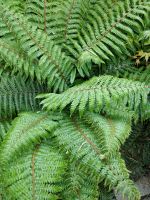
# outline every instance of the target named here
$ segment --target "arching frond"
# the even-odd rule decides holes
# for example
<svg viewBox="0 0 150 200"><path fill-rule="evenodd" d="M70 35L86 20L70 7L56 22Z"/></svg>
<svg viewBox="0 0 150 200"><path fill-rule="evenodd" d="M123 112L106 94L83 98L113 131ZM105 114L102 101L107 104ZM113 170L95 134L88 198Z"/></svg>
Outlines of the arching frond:
<svg viewBox="0 0 150 200"><path fill-rule="evenodd" d="M117 109L119 105L123 108L127 107L131 110L136 110L140 104L145 105L147 102L147 95L149 91L148 87L144 83L136 82L125 79L121 79L110 76L101 76L99 77L95 77L79 85L73 87L61 94L57 94L51 93L49 94L39 95L40 98L46 98L41 102L44 108L46 108L49 110L58 110L56 109L62 110L70 104L70 110L71 114L78 109L81 116L86 110L94 111L98 111L105 110L105 107L110 108L112 107Z"/></svg>
<svg viewBox="0 0 150 200"><path fill-rule="evenodd" d="M40 113L26 113L22 114L13 121L12 126L3 142L0 153L1 157L1 165L3 161L5 163L6 163L11 161L18 157L21 153L22 151L22 157L24 152L36 144L40 142L43 137L43 139L49 136L48 130L49 131L51 131L55 129L57 125L56 121L58 117L57 116L55 117L48 114L39 112Z"/></svg>
<svg viewBox="0 0 150 200"><path fill-rule="evenodd" d="M55 149L50 142L43 141L43 142L38 144L28 150L28 151L24 152L24 156L19 157L6 167L0 180L3 182L2 194L4 197L4 199L13 199L22 200L31 199L52 200L56 200L60 199L60 192L64 189L63 180L63 176L65 172L67 164L62 155L62 154Z"/></svg>
<svg viewBox="0 0 150 200"><path fill-rule="evenodd" d="M0 82L0 118L7 118L7 117L11 118L17 114L18 112L25 111L34 110L32 111L39 109L39 101L38 101L35 99L36 95L44 91L44 87L43 87L37 83L30 80L27 80L22 77L22 78L19 76L14 77L16 76L11 77L8 75L7 75L3 77Z"/></svg>

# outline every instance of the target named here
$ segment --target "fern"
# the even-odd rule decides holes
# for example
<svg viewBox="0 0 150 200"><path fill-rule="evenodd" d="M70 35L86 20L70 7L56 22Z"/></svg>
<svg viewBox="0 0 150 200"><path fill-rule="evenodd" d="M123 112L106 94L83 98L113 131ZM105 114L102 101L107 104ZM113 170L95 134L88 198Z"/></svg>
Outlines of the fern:
<svg viewBox="0 0 150 200"><path fill-rule="evenodd" d="M147 57L149 50L149 18L150 4L149 0L58 0L5 0L0 0L0 199L7 200L80 200L98 200L113 199L116 193L121 193L123 199L132 200L140 200L140 194L130 177L145 166L149 165L148 153L149 149L148 139L150 112L150 71ZM145 157L139 160L137 169L128 154L134 154L135 148L139 158L141 154ZM138 51L145 52L146 63L141 59L140 65L136 65L134 58L139 59ZM144 130L146 140L143 152L138 140ZM135 170L135 173L129 171L128 169ZM140 128L135 130L136 126ZM131 168L130 164L135 168Z"/></svg>

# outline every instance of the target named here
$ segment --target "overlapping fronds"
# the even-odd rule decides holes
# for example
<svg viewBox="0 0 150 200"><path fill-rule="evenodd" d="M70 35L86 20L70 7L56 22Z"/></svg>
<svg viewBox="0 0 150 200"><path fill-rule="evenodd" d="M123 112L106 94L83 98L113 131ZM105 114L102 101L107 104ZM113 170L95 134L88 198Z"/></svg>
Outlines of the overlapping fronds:
<svg viewBox="0 0 150 200"><path fill-rule="evenodd" d="M1 17L1 21L6 24L7 28L12 30L12 31L15 35L15 37L19 40L19 44L21 44L21 46L27 54L29 58L33 62L38 62L38 69L36 69L36 72L38 79L47 80L49 86L54 87L54 91L58 90L63 91L68 85L70 81L71 75L73 68L72 60L64 54L59 46L55 46L53 41L42 31L38 29L37 28L37 27L33 25L26 20L24 15L18 14L16 14L8 9L1 5L0 9L1 9L0 15Z"/></svg>
<svg viewBox="0 0 150 200"><path fill-rule="evenodd" d="M9 8L14 10L18 12L19 10L19 12L23 12L24 11L24 7L26 3L26 0L12 0L14 1L9 0L5 0L5 2L2 0L0 0L1 3L3 4L3 3L9 7Z"/></svg>
<svg viewBox="0 0 150 200"><path fill-rule="evenodd" d="M44 87L43 87L37 83L30 80L27 80L22 77L18 76L15 76L11 77L8 75L4 76L0 81L0 104L1 102L0 111L0 117L3 118L7 118L7 117L11 118L21 111L26 111L35 110L39 109L39 101L38 101L35 99L36 95L44 91Z"/></svg>
<svg viewBox="0 0 150 200"><path fill-rule="evenodd" d="M107 60L112 59L114 55L119 55L121 58L123 53L124 54L128 55L129 53L126 47L126 43L129 43L129 37L127 36L132 36L140 30L143 25L145 16L147 18L147 14L150 7L150 2L147 0L142 1L138 0L132 0L130 1L127 0L123 1L119 1L113 8L109 10L103 7L104 3L103 1L99 1L94 4L93 9L90 10L88 18L88 22L86 26L83 26L77 39L72 41L72 48L68 47L68 49L72 54L79 62L79 66L92 60L95 64L103 63ZM74 47L74 51L70 50Z"/></svg>
<svg viewBox="0 0 150 200"><path fill-rule="evenodd" d="M60 192L64 189L63 180L63 176L65 172L67 164L60 152L52 146L51 142L45 142L40 143L34 147L29 149L28 151L24 152L24 156L21 156L11 162L11 164L6 167L0 180L3 182L2 194L5 199L15 199L20 200L33 199L50 200L48 199L55 200L60 199Z"/></svg>
<svg viewBox="0 0 150 200"><path fill-rule="evenodd" d="M57 44L64 44L68 42L68 38L73 38L77 37L77 35L83 24L86 14L89 10L91 6L91 4L89 0L69 0L65 1L59 0L55 1L47 0L41 0L43 1L37 0L31 0L27 2L26 14L27 14L29 20L35 24L41 29L45 31L53 41Z"/></svg>
<svg viewBox="0 0 150 200"><path fill-rule="evenodd" d="M92 167L95 168L100 167L100 161L111 155L115 155L119 150L121 145L125 142L125 140L129 135L131 127L130 124L132 123L128 120L129 121L114 119L109 119L94 113L86 113L83 118L85 120L81 121L76 115L71 118L68 116L64 116L60 123L60 127L54 131L54 134L61 145L64 145L66 149L79 159L83 159L83 161L92 164Z"/></svg>
<svg viewBox="0 0 150 200"><path fill-rule="evenodd" d="M2 163L2 159L4 163L9 162L19 155L24 152L30 148L35 144L40 143L41 139L44 138L48 137L49 135L48 131L51 131L55 129L57 125L57 116L54 117L52 114L52 116L46 113L32 113L28 112L30 113L25 113L21 115L13 121L12 126L7 134L7 136L4 140L2 145L0 155L1 153L1 161Z"/></svg>
<svg viewBox="0 0 150 200"><path fill-rule="evenodd" d="M131 110L136 110L140 104L145 105L147 102L147 95L149 90L145 84L143 83L131 81L127 79L120 79L115 77L109 76L102 76L98 77L95 77L79 85L73 87L61 94L57 94L51 93L38 96L41 98L46 98L41 102L44 108L46 108L49 110L58 110L56 109L62 110L70 104L70 110L71 114L78 109L81 116L85 110L98 111L105 110L105 107L110 108L112 107L117 109L119 105L123 108L127 107Z"/></svg>

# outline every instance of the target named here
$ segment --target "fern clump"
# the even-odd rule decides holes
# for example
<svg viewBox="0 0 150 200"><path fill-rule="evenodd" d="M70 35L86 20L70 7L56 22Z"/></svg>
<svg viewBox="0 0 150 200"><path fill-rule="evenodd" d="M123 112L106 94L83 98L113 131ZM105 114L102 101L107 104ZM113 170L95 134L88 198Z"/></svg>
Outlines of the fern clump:
<svg viewBox="0 0 150 200"><path fill-rule="evenodd" d="M135 127L139 121L141 127L150 120L150 80L149 51L149 32L150 28L149 19L150 4L149 0L71 0L13 0L0 0L0 105L0 199L9 200L79 200L96 200L115 199L111 192L122 194L123 199L134 200L140 200L140 193L130 178L130 173L122 156L122 154L131 170L130 163L126 154L126 148L134 149L131 144L134 139ZM143 52L140 58L141 62L137 67L137 60L139 56L138 52ZM150 148L147 143L144 148ZM144 57L147 62L142 62Z"/></svg>

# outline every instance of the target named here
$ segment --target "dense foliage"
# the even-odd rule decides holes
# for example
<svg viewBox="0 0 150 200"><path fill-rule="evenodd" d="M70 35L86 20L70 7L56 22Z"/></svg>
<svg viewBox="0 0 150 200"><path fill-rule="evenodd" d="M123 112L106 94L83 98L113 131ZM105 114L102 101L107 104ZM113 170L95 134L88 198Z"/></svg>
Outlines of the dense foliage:
<svg viewBox="0 0 150 200"><path fill-rule="evenodd" d="M150 103L149 95L150 91L150 67L149 63L150 53L150 0L144 0L11 0L0 0L0 136L0 199L5 200L94 200L109 200L114 198L107 190L121 193L123 197L129 200L140 200L140 194L130 177L130 170L135 169L133 175L139 175L138 169L143 172L145 166L149 166L150 160L148 160L150 149L149 137ZM140 139L142 134L144 144L141 148ZM124 159L128 165L127 169Z"/></svg>

